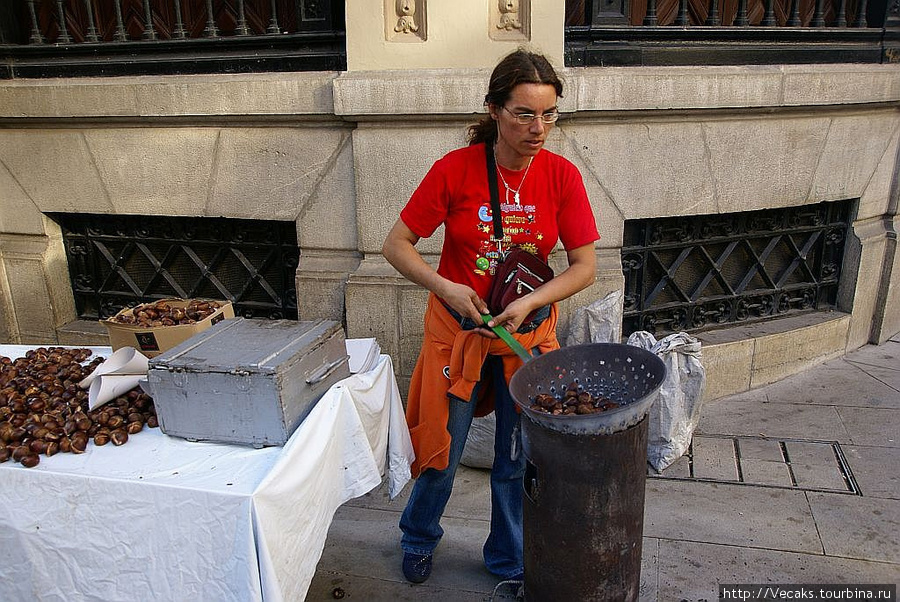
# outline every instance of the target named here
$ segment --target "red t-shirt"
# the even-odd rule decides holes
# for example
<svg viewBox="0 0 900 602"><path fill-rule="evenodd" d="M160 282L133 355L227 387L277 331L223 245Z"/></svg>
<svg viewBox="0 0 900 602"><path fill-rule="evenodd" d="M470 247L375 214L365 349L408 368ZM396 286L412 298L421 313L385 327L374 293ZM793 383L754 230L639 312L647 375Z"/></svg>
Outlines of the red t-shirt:
<svg viewBox="0 0 900 602"><path fill-rule="evenodd" d="M564 158L543 148L534 158L528 170L512 171L499 166L503 177L512 191L519 190L520 205L515 204L513 195L498 176L498 188L501 207L504 241L492 241L493 223L485 157L485 144L477 144L452 151L437 161L428 172L401 213L401 219L418 237L429 238L441 224L445 224L444 240L438 273L452 281L470 286L485 299L501 253L513 246L523 247L545 260L559 239L567 251L599 240L599 235L581 175L575 166Z"/></svg>

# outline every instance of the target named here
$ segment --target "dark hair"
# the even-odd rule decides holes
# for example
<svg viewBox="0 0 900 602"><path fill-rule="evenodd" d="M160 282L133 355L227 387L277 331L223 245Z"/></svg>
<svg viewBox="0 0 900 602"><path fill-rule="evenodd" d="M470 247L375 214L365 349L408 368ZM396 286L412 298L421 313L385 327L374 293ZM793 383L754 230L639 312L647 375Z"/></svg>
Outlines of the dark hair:
<svg viewBox="0 0 900 602"><path fill-rule="evenodd" d="M491 74L488 91L484 101L485 105L503 106L508 100L514 88L520 84L531 83L552 85L555 89L557 97L562 97L563 85L551 64L543 55L520 49L508 55L499 62ZM478 123L468 127L467 141L470 145L485 142L493 142L497 137L497 126L489 113Z"/></svg>

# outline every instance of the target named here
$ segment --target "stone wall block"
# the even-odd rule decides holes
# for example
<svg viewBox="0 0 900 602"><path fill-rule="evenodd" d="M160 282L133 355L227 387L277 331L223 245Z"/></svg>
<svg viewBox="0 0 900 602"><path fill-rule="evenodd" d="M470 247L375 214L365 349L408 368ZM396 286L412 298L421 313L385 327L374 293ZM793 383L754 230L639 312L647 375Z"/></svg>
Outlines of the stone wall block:
<svg viewBox="0 0 900 602"><path fill-rule="evenodd" d="M847 341L847 351L854 350L870 342L873 320L878 310L879 288L884 267L887 235L882 219L875 218L854 222L845 247L841 287L839 291L838 307L845 311L852 311Z"/></svg>
<svg viewBox="0 0 900 602"><path fill-rule="evenodd" d="M345 318L345 293L347 278L356 271L360 263L360 258L355 252L339 251L301 250L296 276L298 316L302 321L320 318L343 322Z"/></svg>
<svg viewBox="0 0 900 602"><path fill-rule="evenodd" d="M894 64L867 65L864 70L855 65L786 65L781 67L784 74L783 79L782 104L790 106L864 103L881 102L895 102L900 99L900 73Z"/></svg>
<svg viewBox="0 0 900 602"><path fill-rule="evenodd" d="M55 330L61 326L74 320L77 315L66 253L61 231L57 224L46 218L45 227L48 233L47 247L42 257L44 274L52 313L50 318L54 331L54 340L57 340Z"/></svg>
<svg viewBox="0 0 900 602"><path fill-rule="evenodd" d="M702 397L703 401L708 401L749 390L751 383L751 377L755 342L751 339L708 345L703 343L701 361L706 373L706 385Z"/></svg>
<svg viewBox="0 0 900 602"><path fill-rule="evenodd" d="M84 133L112 206L101 212L133 214L175 215L186 216L207 215L221 216L228 213L207 207L214 160L219 132L210 128L97 128Z"/></svg>
<svg viewBox="0 0 900 602"><path fill-rule="evenodd" d="M355 182L353 166L353 151L350 134L345 133L329 164L307 199L303 200L297 220L298 237L302 252L311 249L338 249L355 251L358 247L358 231Z"/></svg>
<svg viewBox="0 0 900 602"><path fill-rule="evenodd" d="M56 129L40 130L33 129L5 130L0 129L0 160L34 206L40 211L104 213L113 210L110 199L83 131L79 130ZM30 228L34 226L34 216L27 218ZM117 154L123 154L123 150L119 148ZM26 213L32 211L25 206Z"/></svg>
<svg viewBox="0 0 900 602"><path fill-rule="evenodd" d="M590 153L590 144L582 143L578 135L578 127L571 131L564 122L557 130L551 142L563 139L563 144L552 144L548 141L548 148L570 160L580 170L601 238L598 245L605 248L621 248L623 235L623 216L622 212L611 199L605 187L608 183L601 176L595 172Z"/></svg>
<svg viewBox="0 0 900 602"><path fill-rule="evenodd" d="M860 207L860 218L881 214L885 211L895 157L889 150L895 148L898 118L893 110L863 114L832 117L825 143L819 158L808 200L812 202L829 201L860 197L866 194L866 203ZM875 188L869 193L868 187Z"/></svg>
<svg viewBox="0 0 900 602"><path fill-rule="evenodd" d="M756 342L750 386L756 388L782 379L812 366L842 355L846 352L848 330L850 325L850 316L843 316L837 319L812 326L795 329L758 338Z"/></svg>
<svg viewBox="0 0 900 602"><path fill-rule="evenodd" d="M417 186L435 161L451 150L464 145L465 125L458 124L423 128L361 127L353 132L354 164L357 192L357 222L360 226L359 239L360 252L368 253L380 253L384 238L399 217L400 212ZM421 253L440 253L442 239L442 228L428 239L421 241L417 247Z"/></svg>
<svg viewBox="0 0 900 602"><path fill-rule="evenodd" d="M780 100L782 73L779 66L737 67L700 66L680 67L644 67L637 69L626 67L615 67L599 69L569 69L578 73L576 83L579 99L578 110L597 110L676 109L716 107L776 106Z"/></svg>
<svg viewBox="0 0 900 602"><path fill-rule="evenodd" d="M0 232L38 235L43 234L43 222L41 214L32 200L6 167L0 159ZM0 132L0 140L2 140L2 132Z"/></svg>
<svg viewBox="0 0 900 602"><path fill-rule="evenodd" d="M301 216L308 216L313 196L327 173L334 169L335 160L347 134L339 128L309 127L241 127L220 129L215 146L215 158L212 164L213 173L208 180L211 189L203 199L208 215L223 215L253 219L296 220ZM332 232L332 239L337 238L334 225L342 222L336 220L315 224L318 229ZM336 203L331 198L332 208L346 211L346 203ZM337 198L346 198L345 188ZM352 177L352 170L345 175Z"/></svg>
<svg viewBox="0 0 900 602"><path fill-rule="evenodd" d="M16 320L14 301L11 292L11 288L6 268L6 261L1 249L0 251L0 343L16 344L20 342L19 330Z"/></svg>
<svg viewBox="0 0 900 602"><path fill-rule="evenodd" d="M411 377L417 361L424 337L423 326L424 315L427 308L429 293L426 289L415 285L407 284L400 287L398 291L399 305L399 341L400 345L399 360L399 373Z"/></svg>
<svg viewBox="0 0 900 602"><path fill-rule="evenodd" d="M224 116L330 114L333 106L331 82L338 73L332 72L273 73L188 75L106 77L66 79L32 79L6 80L0 88L0 116L15 118L68 118L119 117Z"/></svg>
<svg viewBox="0 0 900 602"><path fill-rule="evenodd" d="M5 283L0 289L0 293L8 296L9 303L7 325L18 330L7 334L11 339L26 343L52 344L57 342L56 328L74 319L75 311L65 254L59 230L51 220L45 220L48 236L0 235L0 256L4 262Z"/></svg>
<svg viewBox="0 0 900 602"><path fill-rule="evenodd" d="M616 223L615 214L623 215L624 220L694 213L713 213L716 209L715 190L710 165L703 142L703 131L698 123L676 122L656 122L617 124L573 120L564 125L567 135L572 137L588 168L585 178L594 178L608 195L615 207L614 211L600 205L599 214L611 216L608 223Z"/></svg>
<svg viewBox="0 0 900 602"><path fill-rule="evenodd" d="M891 228L891 234L886 241L886 268L883 273L881 286L883 291L879 298L880 304L876 309L876 316L874 332L872 334L872 341L881 344L896 336L900 331L900 280L900 249L898 249L897 233L900 232L900 217L894 216Z"/></svg>
<svg viewBox="0 0 900 602"><path fill-rule="evenodd" d="M24 344L44 344L56 342L55 324L53 322L53 308L41 257L16 257L4 256L6 272L10 283L10 291L15 312L20 342Z"/></svg>
<svg viewBox="0 0 900 602"><path fill-rule="evenodd" d="M890 205L891 188L894 177L894 172L898 165L898 155L900 155L900 138L895 134L880 159L878 165L860 197L856 219L860 220L883 215L891 212Z"/></svg>
<svg viewBox="0 0 900 602"><path fill-rule="evenodd" d="M706 121L703 126L707 143L718 202L717 210L723 213L799 205L808 201L817 163L824 147L830 121L825 118L779 118L727 121ZM683 212L685 205L679 205Z"/></svg>
<svg viewBox="0 0 900 602"><path fill-rule="evenodd" d="M390 355L395 359L402 357L399 330L399 280L386 280L381 283L370 280L350 278L346 286L347 322L347 338L376 338L383 352Z"/></svg>

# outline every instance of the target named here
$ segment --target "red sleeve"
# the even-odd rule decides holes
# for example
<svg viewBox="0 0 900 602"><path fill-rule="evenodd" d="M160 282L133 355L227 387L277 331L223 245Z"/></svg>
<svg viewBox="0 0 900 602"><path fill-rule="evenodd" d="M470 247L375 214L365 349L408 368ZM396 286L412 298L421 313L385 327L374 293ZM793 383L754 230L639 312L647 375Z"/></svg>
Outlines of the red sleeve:
<svg viewBox="0 0 900 602"><path fill-rule="evenodd" d="M559 230L559 237L566 251L595 242L600 238L595 219L586 191L581 174L575 166L568 161L562 160L565 166L560 203L557 218Z"/></svg>
<svg viewBox="0 0 900 602"><path fill-rule="evenodd" d="M450 195L447 174L447 158L442 158L434 164L413 193L400 215L403 222L417 235L422 238L429 238L434 232L445 220L447 216Z"/></svg>

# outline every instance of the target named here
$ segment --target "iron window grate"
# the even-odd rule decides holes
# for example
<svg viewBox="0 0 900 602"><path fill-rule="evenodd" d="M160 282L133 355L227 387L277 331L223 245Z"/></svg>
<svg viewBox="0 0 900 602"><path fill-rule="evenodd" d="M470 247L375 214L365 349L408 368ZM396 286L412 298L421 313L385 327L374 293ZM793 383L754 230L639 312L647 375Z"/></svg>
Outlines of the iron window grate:
<svg viewBox="0 0 900 602"><path fill-rule="evenodd" d="M843 255L853 201L845 200L791 208L736 213L626 221L622 257L625 285L623 328L625 336L641 329L656 334L698 331L727 324L761 321L792 314L835 308Z"/></svg>
<svg viewBox="0 0 900 602"><path fill-rule="evenodd" d="M77 313L80 319L102 319L112 316L124 307L169 297L229 300L233 303L236 314L248 318L297 319L295 272L299 257L295 222L220 218L103 215L87 214L48 214L61 226Z"/></svg>

